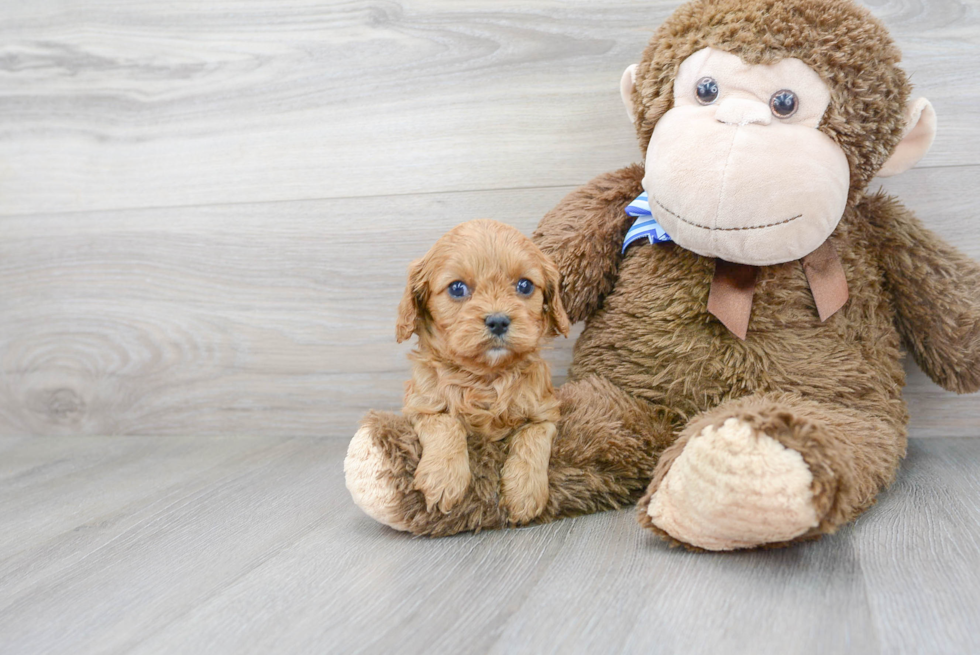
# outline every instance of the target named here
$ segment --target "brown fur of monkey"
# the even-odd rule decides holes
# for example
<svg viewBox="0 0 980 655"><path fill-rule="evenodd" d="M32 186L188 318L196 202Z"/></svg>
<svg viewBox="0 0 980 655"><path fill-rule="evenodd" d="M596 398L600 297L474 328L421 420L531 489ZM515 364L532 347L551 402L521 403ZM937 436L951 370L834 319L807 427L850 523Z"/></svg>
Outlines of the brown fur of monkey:
<svg viewBox="0 0 980 655"><path fill-rule="evenodd" d="M622 506L640 498L640 523L672 541L647 515L648 504L686 445L704 429L734 417L801 455L812 476L811 491L818 524L791 541L807 540L834 531L869 507L880 489L892 482L906 444L907 409L901 396L903 346L934 381L960 394L980 389L980 266L935 236L893 198L866 194L867 185L901 138L909 83L896 65L900 56L883 27L866 10L839 0L709 0L686 4L657 30L639 65L633 98L640 148L645 150L657 121L672 105L672 84L680 62L703 47L716 47L757 65L795 56L816 71L831 87L831 101L819 128L839 145L848 159L851 181L846 212L832 236L851 290L848 304L822 324L799 261L759 269L747 341L738 340L705 309L715 262L672 244L633 244L621 255L622 240L633 221L623 210L642 190L643 167L635 165L600 176L569 195L542 220L533 238L562 272L562 301L572 322L587 321L576 347L569 383L557 390L562 412L549 471L551 499L540 521ZM402 530L437 535L505 525L496 505L493 454L471 451L470 458L486 464L463 507L449 515L428 513L409 489L418 441L398 416L375 414L368 418L376 448L385 452L377 462L377 479L397 491L388 500Z"/></svg>
<svg viewBox="0 0 980 655"><path fill-rule="evenodd" d="M799 262L761 268L750 323L751 339L738 341L704 309L714 262L669 244L631 246L623 258L590 259L592 266L583 267L574 249L599 244L594 235L607 233L615 222L624 234L633 219L619 217L627 202L641 192L642 167L636 166L603 176L571 195L539 225L536 240L565 274L564 303L572 320L587 319L587 326L576 345L571 380L603 378L633 398L646 400L651 412L669 414L678 440L665 452L647 495L640 502L640 522L660 534L645 512L650 496L690 437L733 416L761 428L761 432L802 454L813 475L814 502L822 519L817 529L798 538L804 539L835 530L869 507L878 491L892 481L905 448L907 415L901 391L905 379L901 364L903 342L926 373L944 388L964 394L980 389L980 267L930 232L895 200L882 195L867 196L845 214L832 239L842 261L852 294L845 308L821 325ZM610 197L619 197L619 207L595 207ZM575 224L574 244L566 243Z"/></svg>

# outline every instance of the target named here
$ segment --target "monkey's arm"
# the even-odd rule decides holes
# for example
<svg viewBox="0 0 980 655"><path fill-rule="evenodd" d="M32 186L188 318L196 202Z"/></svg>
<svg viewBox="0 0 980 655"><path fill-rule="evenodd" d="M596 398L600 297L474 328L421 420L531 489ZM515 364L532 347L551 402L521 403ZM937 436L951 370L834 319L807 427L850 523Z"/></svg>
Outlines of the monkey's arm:
<svg viewBox="0 0 980 655"><path fill-rule="evenodd" d="M636 218L625 215L625 207L642 192L643 167L635 164L626 168L599 176L568 195L542 219L533 235L533 240L555 263L561 274L561 298L571 323L586 319L598 309L605 295L611 291L617 275L624 237Z"/></svg>
<svg viewBox="0 0 980 655"><path fill-rule="evenodd" d="M963 254L929 230L910 212L892 198L873 198L872 223L877 224L877 233L881 238L878 250L888 286L896 307L898 328L915 361L932 380L946 389L960 393L980 391L980 265Z"/></svg>

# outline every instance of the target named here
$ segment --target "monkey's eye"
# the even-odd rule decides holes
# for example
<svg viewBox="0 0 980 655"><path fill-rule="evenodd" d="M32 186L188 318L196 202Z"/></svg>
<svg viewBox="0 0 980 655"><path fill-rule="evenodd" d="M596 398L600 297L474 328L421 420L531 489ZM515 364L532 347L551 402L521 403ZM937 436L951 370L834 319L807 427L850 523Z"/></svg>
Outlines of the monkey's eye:
<svg viewBox="0 0 980 655"><path fill-rule="evenodd" d="M770 107L774 115L780 118L787 118L795 114L799 107L799 103L796 94L789 90L782 90L774 93L770 100Z"/></svg>
<svg viewBox="0 0 980 655"><path fill-rule="evenodd" d="M449 284L447 291L450 296L455 299L462 299L470 295L471 292L469 288L464 282L458 280Z"/></svg>
<svg viewBox="0 0 980 655"><path fill-rule="evenodd" d="M699 102L704 105L712 104L718 98L719 92L719 87L717 82L714 78L708 77L704 77L697 82L696 91L696 95Z"/></svg>
<svg viewBox="0 0 980 655"><path fill-rule="evenodd" d="M516 289L519 295L526 296L530 296L534 291L534 284L529 280L525 278L521 278L516 285Z"/></svg>

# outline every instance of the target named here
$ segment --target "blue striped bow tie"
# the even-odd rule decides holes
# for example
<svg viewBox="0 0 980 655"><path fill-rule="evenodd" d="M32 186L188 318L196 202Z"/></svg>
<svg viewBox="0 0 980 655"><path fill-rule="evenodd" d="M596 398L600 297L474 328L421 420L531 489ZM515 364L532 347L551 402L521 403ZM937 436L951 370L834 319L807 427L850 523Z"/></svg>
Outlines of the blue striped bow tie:
<svg viewBox="0 0 980 655"><path fill-rule="evenodd" d="M653 216L649 205L648 194L644 191L624 209L626 214L637 218L627 233L623 245L622 252L624 252L631 243L639 239L646 237L651 244L673 241Z"/></svg>

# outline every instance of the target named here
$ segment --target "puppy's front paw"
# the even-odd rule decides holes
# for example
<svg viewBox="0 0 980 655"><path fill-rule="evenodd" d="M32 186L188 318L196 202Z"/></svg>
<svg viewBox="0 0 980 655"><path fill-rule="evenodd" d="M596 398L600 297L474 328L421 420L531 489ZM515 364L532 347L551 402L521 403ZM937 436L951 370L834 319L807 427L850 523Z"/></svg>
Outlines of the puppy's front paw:
<svg viewBox="0 0 980 655"><path fill-rule="evenodd" d="M435 506L444 513L448 513L463 497L470 484L471 476L467 454L464 452L461 457L443 458L428 456L424 451L415 473L413 487L422 492L426 500L427 509L431 511Z"/></svg>
<svg viewBox="0 0 980 655"><path fill-rule="evenodd" d="M510 519L516 523L526 523L540 515L544 510L548 500L548 484L547 469L539 470L533 467L524 459L517 457L511 457L506 460L501 473L501 483L502 503L509 513Z"/></svg>

